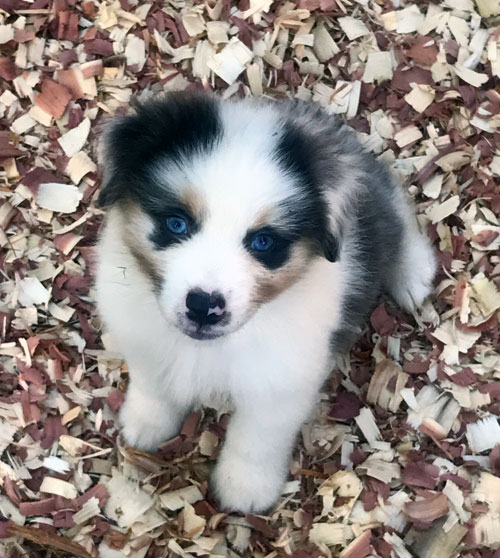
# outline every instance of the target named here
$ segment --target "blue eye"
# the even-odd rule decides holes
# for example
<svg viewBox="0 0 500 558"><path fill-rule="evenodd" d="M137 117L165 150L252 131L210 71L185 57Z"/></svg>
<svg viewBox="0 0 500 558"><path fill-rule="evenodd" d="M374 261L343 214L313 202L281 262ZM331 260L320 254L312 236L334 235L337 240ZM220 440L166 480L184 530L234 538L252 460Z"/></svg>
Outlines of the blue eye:
<svg viewBox="0 0 500 558"><path fill-rule="evenodd" d="M274 242L272 235L260 233L256 235L253 239L251 243L251 248L256 251L266 251L270 249Z"/></svg>
<svg viewBox="0 0 500 558"><path fill-rule="evenodd" d="M181 235L186 233L188 229L186 220L180 217L173 216L168 218L166 222L168 230L175 234Z"/></svg>

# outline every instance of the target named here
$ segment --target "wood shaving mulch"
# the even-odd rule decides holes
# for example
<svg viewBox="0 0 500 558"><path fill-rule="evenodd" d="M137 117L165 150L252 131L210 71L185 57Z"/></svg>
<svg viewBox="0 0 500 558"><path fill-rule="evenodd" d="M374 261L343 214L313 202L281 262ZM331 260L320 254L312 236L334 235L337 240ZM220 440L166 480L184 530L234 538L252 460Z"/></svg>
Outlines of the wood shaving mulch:
<svg viewBox="0 0 500 558"><path fill-rule="evenodd" d="M144 2L136 0L0 0L0 294L0 555L12 557L54 556L156 558L169 556L399 558L500 558L500 337L498 320L500 313L500 3L496 0L443 0L439 2L392 0L301 0L294 2L265 0L175 0ZM433 240L441 264L434 296L416 316L407 316L388 301L377 307L362 338L339 369L333 371L314 422L303 427L282 499L268 517L221 514L209 493L207 479L221 446L229 417L208 411L191 415L179 436L166 442L155 456L120 445L116 414L124 399L128 371L118 355L111 353L96 317L92 284L93 248L102 215L94 203L100 184L94 145L101 121L109 115L126 111L133 95L143 100L166 90L217 89L226 97L250 95L311 100L344 119L359 133L360 140L396 173L418 205L420 223Z"/></svg>

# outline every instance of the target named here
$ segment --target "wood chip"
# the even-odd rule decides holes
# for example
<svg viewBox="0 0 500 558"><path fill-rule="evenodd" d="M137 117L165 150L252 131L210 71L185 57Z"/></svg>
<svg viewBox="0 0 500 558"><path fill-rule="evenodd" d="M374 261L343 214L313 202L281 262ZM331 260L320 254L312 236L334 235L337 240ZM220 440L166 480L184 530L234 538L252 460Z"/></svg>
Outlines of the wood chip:
<svg viewBox="0 0 500 558"><path fill-rule="evenodd" d="M203 499L203 497L198 487L194 486L191 486L174 491L164 493L160 495L160 501L162 506L170 510L178 510L183 508L187 504L193 504Z"/></svg>
<svg viewBox="0 0 500 558"><path fill-rule="evenodd" d="M66 168L66 171L71 180L75 184L79 184L83 177L89 173L93 173L97 171L97 166L90 158L86 152L82 151L78 151L75 155L72 156Z"/></svg>
<svg viewBox="0 0 500 558"><path fill-rule="evenodd" d="M491 415L477 422L467 424L467 430L466 434L469 446L472 451L479 453L493 448L495 445L500 444L500 426L496 417Z"/></svg>
<svg viewBox="0 0 500 558"><path fill-rule="evenodd" d="M87 140L90 130L90 120L86 117L79 125L62 135L58 141L65 153L67 157L73 157L83 148Z"/></svg>
<svg viewBox="0 0 500 558"><path fill-rule="evenodd" d="M47 78L43 83L42 88L42 92L36 96L35 101L36 105L43 111L49 114L53 117L57 119L61 118L71 98L71 93L63 86Z"/></svg>
<svg viewBox="0 0 500 558"><path fill-rule="evenodd" d="M404 98L408 104L410 104L417 112L422 113L431 105L434 100L435 96L435 92L430 86L417 84Z"/></svg>
<svg viewBox="0 0 500 558"><path fill-rule="evenodd" d="M37 200L37 204L41 207L53 211L57 211L63 213L71 213L76 210L83 196L76 186L56 183L46 183L40 185L38 189Z"/></svg>
<svg viewBox="0 0 500 558"><path fill-rule="evenodd" d="M363 82L368 83L372 83L374 82L381 83L392 78L393 74L391 53L387 52L374 52L369 53L363 76Z"/></svg>
<svg viewBox="0 0 500 558"><path fill-rule="evenodd" d="M454 213L457 209L459 205L460 201L459 196L452 196L444 202L440 204L431 206L430 210L427 213L428 217L431 219L432 223L438 223L442 221L447 217Z"/></svg>
<svg viewBox="0 0 500 558"><path fill-rule="evenodd" d="M39 545L70 553L73 556L81 558L93 558L92 555L87 552L84 547L77 543L69 540L62 536L53 534L37 528L25 526L14 525L10 525L8 530L11 535L22 537Z"/></svg>
<svg viewBox="0 0 500 558"><path fill-rule="evenodd" d="M360 20L349 16L345 17L338 18L338 23L349 40L352 41L358 38L369 34L369 31L365 24Z"/></svg>
<svg viewBox="0 0 500 558"><path fill-rule="evenodd" d="M234 36L229 43L224 47L222 51L214 56L213 59L207 62L208 67L217 75L223 79L230 86L244 70L246 65L253 57L252 52L240 41Z"/></svg>
<svg viewBox="0 0 500 558"><path fill-rule="evenodd" d="M40 487L40 491L45 493L58 495L70 499L75 498L77 494L76 488L70 483L53 477L45 477Z"/></svg>
<svg viewBox="0 0 500 558"><path fill-rule="evenodd" d="M415 125L410 125L397 132L394 137L399 147L405 147L417 141L423 137L421 132Z"/></svg>

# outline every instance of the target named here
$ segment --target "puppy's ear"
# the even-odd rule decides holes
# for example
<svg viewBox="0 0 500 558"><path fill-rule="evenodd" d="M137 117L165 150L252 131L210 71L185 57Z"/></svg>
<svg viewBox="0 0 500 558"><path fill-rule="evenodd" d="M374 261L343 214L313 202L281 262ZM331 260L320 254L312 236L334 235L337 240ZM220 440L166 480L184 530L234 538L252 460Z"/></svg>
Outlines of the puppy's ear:
<svg viewBox="0 0 500 558"><path fill-rule="evenodd" d="M324 237L321 242L323 254L326 259L332 263L337 261L340 255L340 251L339 240L330 232L326 232Z"/></svg>
<svg viewBox="0 0 500 558"><path fill-rule="evenodd" d="M138 138L138 131L135 125L136 116L120 116L112 119L105 125L98 143L98 162L103 174L101 189L97 200L100 207L109 207L127 195L127 181L123 171L128 157L133 157L134 145Z"/></svg>
<svg viewBox="0 0 500 558"><path fill-rule="evenodd" d="M98 203L103 206L109 206L141 189L147 181L146 172L155 158L178 161L182 158L209 151L222 138L222 130L216 98L205 94L188 94L184 92L172 92L163 97L134 104L135 114L113 118L103 134L100 147L100 163L103 170L103 185ZM153 187L149 180L148 187Z"/></svg>

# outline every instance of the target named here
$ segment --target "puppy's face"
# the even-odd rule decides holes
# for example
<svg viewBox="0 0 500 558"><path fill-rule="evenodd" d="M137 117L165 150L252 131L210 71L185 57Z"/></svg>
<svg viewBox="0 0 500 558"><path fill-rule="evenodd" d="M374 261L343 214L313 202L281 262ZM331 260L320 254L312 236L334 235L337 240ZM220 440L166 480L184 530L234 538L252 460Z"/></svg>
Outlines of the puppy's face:
<svg viewBox="0 0 500 558"><path fill-rule="evenodd" d="M142 108L137 116L129 117L117 124L108 135L105 151L105 186L101 195L102 204L114 204L120 213L123 239L137 265L155 293L165 319L190 337L201 340L213 339L233 332L248 322L261 305L275 298L292 285L305 273L312 258L325 256L334 261L335 242L327 230L325 207L312 182L311 167L300 167L306 148L298 131L286 125L271 108L222 103L211 98L189 98L171 97L166 101Z"/></svg>

